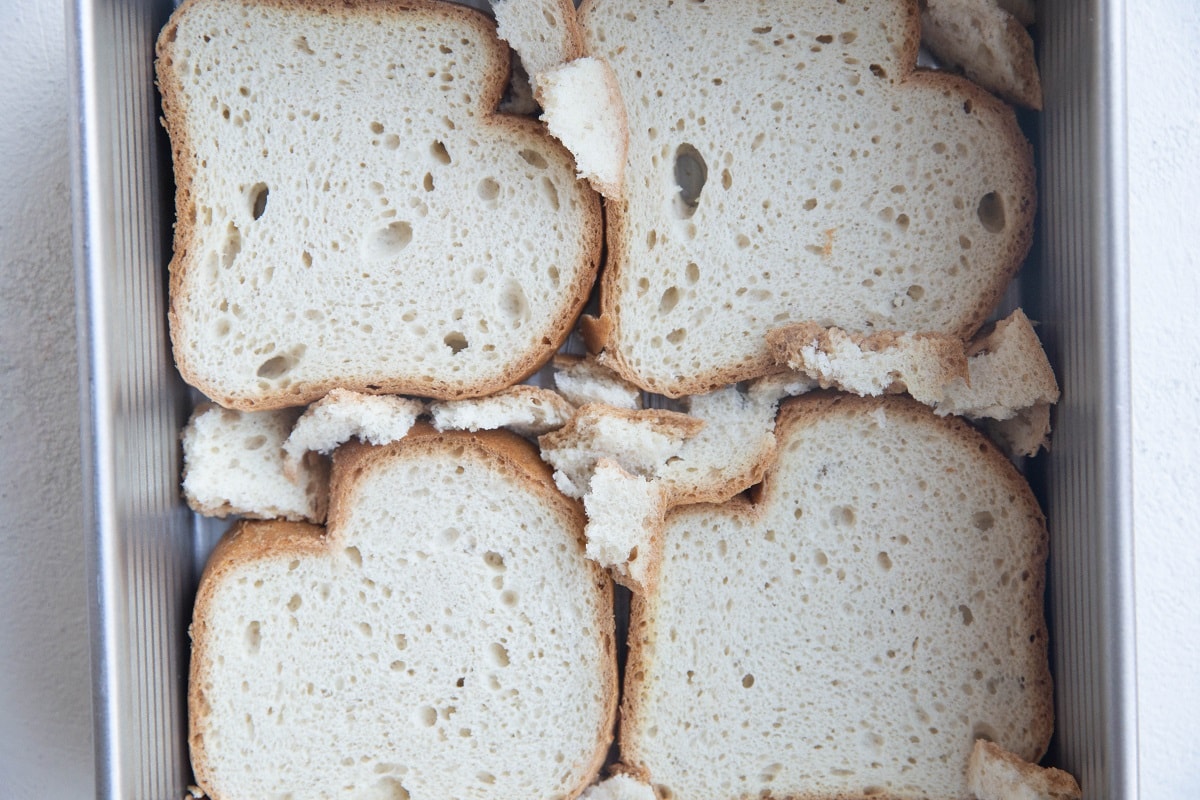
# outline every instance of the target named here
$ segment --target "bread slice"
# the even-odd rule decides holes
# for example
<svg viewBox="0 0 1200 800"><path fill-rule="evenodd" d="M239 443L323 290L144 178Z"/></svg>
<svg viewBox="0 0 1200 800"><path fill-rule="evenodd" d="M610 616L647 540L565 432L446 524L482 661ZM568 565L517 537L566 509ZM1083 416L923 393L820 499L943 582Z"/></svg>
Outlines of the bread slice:
<svg viewBox="0 0 1200 800"><path fill-rule="evenodd" d="M976 741L968 763L968 786L978 800L1081 800L1082 792L1074 777L1064 771L1054 768L1045 768L1026 762L993 743L982 739Z"/></svg>
<svg viewBox="0 0 1200 800"><path fill-rule="evenodd" d="M919 42L918 9L914 0L837 4L816 0L787 0L759 4L588 0L579 10L587 49L613 66L626 106L630 133L625 202L606 207L608 258L601 284L601 319L590 327L589 346L601 349L608 364L646 390L679 397L765 374L772 368L765 332L790 322L809 321L858 333L886 330L936 332L968 337L983 323L1029 249L1035 206L1033 156L1010 107L959 76L914 71Z"/></svg>
<svg viewBox="0 0 1200 800"><path fill-rule="evenodd" d="M297 796L574 798L595 779L609 747L615 715L616 672L611 583L583 554L581 509L556 491L546 468L528 443L507 432L437 434L424 425L390 446L349 443L335 452L328 528L279 523L239 524L221 541L206 567L195 605L189 696L189 740L197 782L213 799Z"/></svg>
<svg viewBox="0 0 1200 800"><path fill-rule="evenodd" d="M482 398L430 403L430 410L434 426L440 430L465 430L472 431L505 428L526 437L536 437L564 426L574 413L574 407L553 390L521 384Z"/></svg>
<svg viewBox="0 0 1200 800"><path fill-rule="evenodd" d="M598 197L576 179L573 158L534 121L494 113L508 78L509 54L488 17L467 8L429 0L188 0L176 11L158 39L157 71L177 184L177 217L170 283L170 323L176 361L184 378L220 404L244 410L307 404L334 388L445 399L484 395L518 382L548 359L566 337L589 292L598 266L602 232Z"/></svg>
<svg viewBox="0 0 1200 800"><path fill-rule="evenodd" d="M355 437L370 444L386 444L404 437L425 411L425 404L418 400L387 395L379 396L363 394L342 389L335 389L307 408L294 423L283 445L285 457L284 471L294 481L298 469L306 455L311 452L329 455L341 444Z"/></svg>
<svg viewBox="0 0 1200 800"><path fill-rule="evenodd" d="M258 412L241 412L222 408L212 403L202 403L193 412L181 435L184 463L182 489L186 502L192 510L202 515L220 517L240 515L248 518L324 522L327 507L329 471L328 462L316 455L297 454L293 463L287 464L285 445L300 412L292 409Z"/></svg>
<svg viewBox="0 0 1200 800"><path fill-rule="evenodd" d="M587 557L609 570L617 582L635 592L650 591L651 564L658 558L663 520L668 507L667 494L658 482L641 475L632 475L611 459L599 458L591 474L588 491L583 498L587 520L585 531Z"/></svg>
<svg viewBox="0 0 1200 800"><path fill-rule="evenodd" d="M998 0L925 0L921 14L922 44L946 66L961 71L974 82L1012 103L1038 110L1042 108L1042 90L1034 53L1034 44L1022 21L1005 9Z"/></svg>
<svg viewBox="0 0 1200 800"><path fill-rule="evenodd" d="M1046 531L1039 505L1019 473L983 436L957 417L943 418L903 395L874 398L814 393L784 403L776 427L777 455L754 502L741 495L725 504L687 506L668 513L654 592L633 599L620 739L621 761L668 798L881 797L966 798L966 762L976 738L988 737L1029 761L1041 757L1051 733L1052 708L1043 602Z"/></svg>

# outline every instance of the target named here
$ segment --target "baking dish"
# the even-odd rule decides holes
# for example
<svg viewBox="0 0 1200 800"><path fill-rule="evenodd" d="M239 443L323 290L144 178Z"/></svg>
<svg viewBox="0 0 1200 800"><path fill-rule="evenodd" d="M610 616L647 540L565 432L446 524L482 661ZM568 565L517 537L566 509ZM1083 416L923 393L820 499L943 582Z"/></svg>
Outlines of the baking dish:
<svg viewBox="0 0 1200 800"><path fill-rule="evenodd" d="M153 41L173 8L171 0L71 0L69 29L73 90L73 192L87 522L98 797L110 798L182 798L190 781L186 742L187 627L198 573L225 524L193 516L183 504L178 489L181 460L178 433L195 398L174 371L166 329L166 277L173 206L169 146L162 131L153 79ZM1037 30L1046 110L1026 120L1038 153L1039 219L1034 250L1010 296L1035 319L1062 388L1052 451L1028 463L1026 472L1047 513L1051 534L1047 605L1056 688L1056 733L1046 760L1077 775L1087 798L1133 798L1137 793L1131 500L1125 147L1124 6L1119 0L1040 3Z"/></svg>

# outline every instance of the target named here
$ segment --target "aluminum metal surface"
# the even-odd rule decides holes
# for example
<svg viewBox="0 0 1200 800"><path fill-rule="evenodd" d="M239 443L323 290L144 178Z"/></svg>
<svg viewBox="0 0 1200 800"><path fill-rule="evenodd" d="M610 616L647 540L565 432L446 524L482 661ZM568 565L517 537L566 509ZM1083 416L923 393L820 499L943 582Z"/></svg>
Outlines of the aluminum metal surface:
<svg viewBox="0 0 1200 800"><path fill-rule="evenodd" d="M1035 466L1031 478L1045 501L1051 537L1048 591L1057 721L1051 760L1076 775L1087 798L1133 798L1137 796L1136 678L1134 620L1128 261L1125 117L1125 12L1123 0L1039 4L1039 55L1046 107L1039 121L1041 251L1029 293L1042 324L1040 332L1060 382L1063 397L1057 408L1052 451Z"/></svg>
<svg viewBox="0 0 1200 800"><path fill-rule="evenodd" d="M85 474L88 493L98 793L103 798L180 798L191 779L186 744L187 627L197 575L223 524L191 516L178 497L180 458L177 435L190 406L190 396L173 369L166 329L166 271L172 210L169 152L160 127L152 74L153 40L172 9L171 0L71 0L69 7L74 89L74 190ZM1134 656L1124 111L1124 6L1121 0L1039 3L1039 54L1047 108L1032 120L1039 157L1040 215L1036 251L1012 293L1037 321L1063 390L1051 453L1030 463L1030 480L1047 510L1052 535L1048 603L1058 720L1050 760L1079 776L1087 798L1132 798L1138 796Z"/></svg>
<svg viewBox="0 0 1200 800"><path fill-rule="evenodd" d="M80 287L78 315L89 576L98 797L126 799L180 797L190 775L186 747L184 701L188 655L186 629L196 573L189 514L178 498L179 452L177 433L186 416L186 392L174 370L166 335L165 274L172 204L152 72L154 39L172 7L127 0L80 0L69 7L69 47L75 93L72 114L76 278Z"/></svg>

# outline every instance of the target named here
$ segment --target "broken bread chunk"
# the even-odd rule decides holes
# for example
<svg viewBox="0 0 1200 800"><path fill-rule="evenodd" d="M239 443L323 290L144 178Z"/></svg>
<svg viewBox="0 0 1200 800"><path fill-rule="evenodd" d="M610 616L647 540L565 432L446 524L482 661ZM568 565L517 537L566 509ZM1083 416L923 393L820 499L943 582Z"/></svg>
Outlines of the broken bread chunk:
<svg viewBox="0 0 1200 800"><path fill-rule="evenodd" d="M529 443L508 432L437 433L423 425L398 442L382 447L349 442L335 453L328 528L289 523L241 523L218 544L201 579L191 628L193 643L189 689L189 741L196 781L212 798L312 797L516 797L541 800L576 796L596 779L612 738L617 698L612 583L584 554L582 510L556 490Z"/></svg>
<svg viewBox="0 0 1200 800"><path fill-rule="evenodd" d="M535 97L542 90L540 75L551 69L583 57L585 53L574 3L569 0L495 0L493 7L499 37L508 43L517 54L529 78Z"/></svg>
<svg viewBox="0 0 1200 800"><path fill-rule="evenodd" d="M591 289L600 257L602 226L599 198L577 179L573 158L537 121L495 113L508 77L510 54L486 15L451 3L306 0L283 4L238 0L188 0L174 13L158 39L157 71L177 182L174 252L170 267L170 327L176 362L185 380L225 407L256 410L308 404L335 388L446 399L481 396L519 382L541 366L565 340Z"/></svg>
<svg viewBox="0 0 1200 800"><path fill-rule="evenodd" d="M1009 12L999 0L925 0L921 13L922 43L944 66L961 71L971 80L1008 101L1032 109L1041 110L1043 101L1041 83L1035 59L1033 40L1024 27L1030 23ZM1024 8L1016 11L1028 15L1032 9Z"/></svg>
<svg viewBox="0 0 1200 800"><path fill-rule="evenodd" d="M968 786L978 800L1081 800L1082 792L1074 777L1064 771L1054 768L1044 768L1020 758L988 740L980 739L975 742L968 762L967 771Z"/></svg>
<svg viewBox="0 0 1200 800"><path fill-rule="evenodd" d="M577 408L590 403L597 403L619 408L634 410L642 407L641 390L598 363L594 358L559 354L553 359L555 389Z"/></svg>
<svg viewBox="0 0 1200 800"><path fill-rule="evenodd" d="M555 391L521 384L486 397L465 400L436 402L429 404L434 426L439 430L465 430L472 431L505 428L525 437L537 437L563 426L573 416L574 408Z"/></svg>
<svg viewBox="0 0 1200 800"><path fill-rule="evenodd" d="M987 735L1027 760L1039 759L1048 744L1053 716L1043 599L1047 537L1044 519L1029 486L1003 454L961 418L942 417L903 395L869 398L821 392L786 401L778 412L776 455L754 500L741 495L721 505L689 505L668 512L652 592L633 597L619 743L622 763L665 796L737 798L765 796L819 798L874 797L968 797L965 765L976 737Z"/></svg>
<svg viewBox="0 0 1200 800"><path fill-rule="evenodd" d="M561 141L574 156L579 176L585 178L603 197L620 200L624 195L624 177L628 144L628 126L624 104L616 78L607 62L597 58L585 57L549 69L539 74L537 80L537 96L543 109L542 119L553 136Z"/></svg>
<svg viewBox="0 0 1200 800"><path fill-rule="evenodd" d="M324 521L328 496L328 464L323 458L297 458L289 471L285 464L285 443L300 412L292 409L258 412L244 412L222 408L212 403L203 403L195 409L182 433L184 468L182 488L185 499L191 509L202 515L220 517L240 515L248 518L319 522Z"/></svg>
<svg viewBox="0 0 1200 800"><path fill-rule="evenodd" d="M306 455L311 452L329 456L337 446L355 437L370 444L385 444L403 438L425 411L425 404L418 400L387 395L380 396L370 395L335 388L318 401L309 406L295 422L283 445L285 456L284 470L289 477L294 476Z"/></svg>
<svg viewBox="0 0 1200 800"><path fill-rule="evenodd" d="M623 202L606 207L608 259L601 279L600 318L588 326L588 346L609 366L645 390L680 398L769 373L774 368L764 335L771 328L806 320L860 334L888 330L936 332L967 338L985 321L1029 250L1036 204L1032 152L1009 106L958 75L915 70L920 35L917 3L906 0L855 3L797 0L753 4L590 0L579 11L588 53L611 64L624 97L630 134Z"/></svg>

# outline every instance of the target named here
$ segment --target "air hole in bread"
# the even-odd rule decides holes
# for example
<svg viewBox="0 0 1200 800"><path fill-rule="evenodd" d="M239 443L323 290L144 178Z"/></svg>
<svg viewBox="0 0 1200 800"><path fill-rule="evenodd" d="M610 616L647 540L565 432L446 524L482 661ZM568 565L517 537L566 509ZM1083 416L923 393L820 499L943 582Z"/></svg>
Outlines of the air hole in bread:
<svg viewBox="0 0 1200 800"><path fill-rule="evenodd" d="M1001 233L1006 227L1006 213L1002 198L995 192L989 192L981 198L977 207L977 215L985 230L991 233Z"/></svg>
<svg viewBox="0 0 1200 800"><path fill-rule="evenodd" d="M264 435L256 435L247 438L244 442L244 448L247 450L256 450L262 447L266 443L267 437Z"/></svg>
<svg viewBox="0 0 1200 800"><path fill-rule="evenodd" d="M848 526L853 526L856 522L856 513L854 508L849 506L837 506L832 510L831 517L835 525Z"/></svg>
<svg viewBox="0 0 1200 800"><path fill-rule="evenodd" d="M888 571L892 568L893 564L888 553L885 551L880 551L877 556L877 562L883 571Z"/></svg>
<svg viewBox="0 0 1200 800"><path fill-rule="evenodd" d="M888 76L887 70L878 64L870 64L869 69L874 76L885 80Z"/></svg>
<svg viewBox="0 0 1200 800"><path fill-rule="evenodd" d="M431 727L435 725L437 721L437 710L430 706L422 706L417 711L415 715L417 723L418 722L426 727Z"/></svg>
<svg viewBox="0 0 1200 800"><path fill-rule="evenodd" d="M481 180L477 186L477 192L479 197L486 202L493 202L498 198L500 191L499 183L494 179L490 177Z"/></svg>
<svg viewBox="0 0 1200 800"><path fill-rule="evenodd" d="M523 149L519 151L520 157L528 164L538 169L545 169L549 166L547 160L539 153L531 149Z"/></svg>
<svg viewBox="0 0 1200 800"><path fill-rule="evenodd" d="M724 169L722 172L722 187L727 190L731 188L732 184L732 175L729 169Z"/></svg>
<svg viewBox="0 0 1200 800"><path fill-rule="evenodd" d="M899 214L895 219L895 224L899 227L901 231L907 231L910 223L910 220L907 214Z"/></svg>
<svg viewBox="0 0 1200 800"><path fill-rule="evenodd" d="M234 223L229 222L226 229L225 240L222 246L220 259L222 267L226 269L230 268L241 251L242 240L240 230Z"/></svg>
<svg viewBox="0 0 1200 800"><path fill-rule="evenodd" d="M476 778L479 782L487 785L491 785L495 783L495 776L487 772L478 772Z"/></svg>
<svg viewBox="0 0 1200 800"><path fill-rule="evenodd" d="M510 319L514 328L519 328L527 318L529 314L528 300L522 287L516 280L511 278L506 281L498 299L499 310Z"/></svg>
<svg viewBox="0 0 1200 800"><path fill-rule="evenodd" d="M453 354L456 355L470 346L465 335L460 331L453 331L445 335L443 339L444 344L448 346Z"/></svg>
<svg viewBox="0 0 1200 800"><path fill-rule="evenodd" d="M259 652L261 643L261 623L256 620L250 622L246 628L245 637L245 643L248 654L254 655Z"/></svg>
<svg viewBox="0 0 1200 800"><path fill-rule="evenodd" d="M266 184L260 182L253 185L249 192L250 203L252 218L255 220L259 220L265 212L267 205L269 190Z"/></svg>
<svg viewBox="0 0 1200 800"><path fill-rule="evenodd" d="M661 296L658 310L660 314L665 314L670 312L677 305L679 298L679 291L677 287L673 286L665 290Z"/></svg>
<svg viewBox="0 0 1200 800"><path fill-rule="evenodd" d="M752 674L747 673L747 674L743 676L741 683L744 688L750 688L754 685L755 679Z"/></svg>
<svg viewBox="0 0 1200 800"><path fill-rule="evenodd" d="M957 609L958 614L961 616L963 625L965 626L973 624L973 614L968 605L959 605Z"/></svg>
<svg viewBox="0 0 1200 800"><path fill-rule="evenodd" d="M430 146L430 152L436 161L444 165L449 165L452 160L450 155L444 143L440 141L436 140Z"/></svg>
<svg viewBox="0 0 1200 800"><path fill-rule="evenodd" d="M256 372L257 377L268 380L276 380L287 374L295 365L296 359L290 355L282 354L268 359L259 366Z"/></svg>
<svg viewBox="0 0 1200 800"><path fill-rule="evenodd" d="M410 222L398 220L372 232L367 239L367 258L374 260L380 260L394 257L411 243L413 236L413 232Z"/></svg>
<svg viewBox="0 0 1200 800"><path fill-rule="evenodd" d="M502 572L506 570L504 559L502 555L493 551L487 551L483 557L484 562L492 569L498 572Z"/></svg>
<svg viewBox="0 0 1200 800"><path fill-rule="evenodd" d="M556 211L560 209L560 203L557 189L552 180L547 177L543 177L541 184L541 194L549 203L552 209Z"/></svg>
<svg viewBox="0 0 1200 800"><path fill-rule="evenodd" d="M686 338L687 332L685 328L677 328L667 334L666 339L672 344L678 344Z"/></svg>
<svg viewBox="0 0 1200 800"><path fill-rule="evenodd" d="M914 284L915 285L910 285L906 293L909 298L915 301L921 300L924 296L925 292L922 286Z"/></svg>
<svg viewBox="0 0 1200 800"><path fill-rule="evenodd" d="M678 191L675 203L676 212L682 220L693 216L698 206L700 196L707 180L707 166L704 159L694 146L688 143L683 143L676 148L674 159L674 175Z"/></svg>
<svg viewBox="0 0 1200 800"><path fill-rule="evenodd" d="M986 531L991 529L994 524L994 516L988 511L981 511L974 514L972 520L974 527L981 531Z"/></svg>
<svg viewBox="0 0 1200 800"><path fill-rule="evenodd" d="M494 665L501 667L508 667L510 662L508 651L501 643L492 643L488 649L488 654Z"/></svg>

